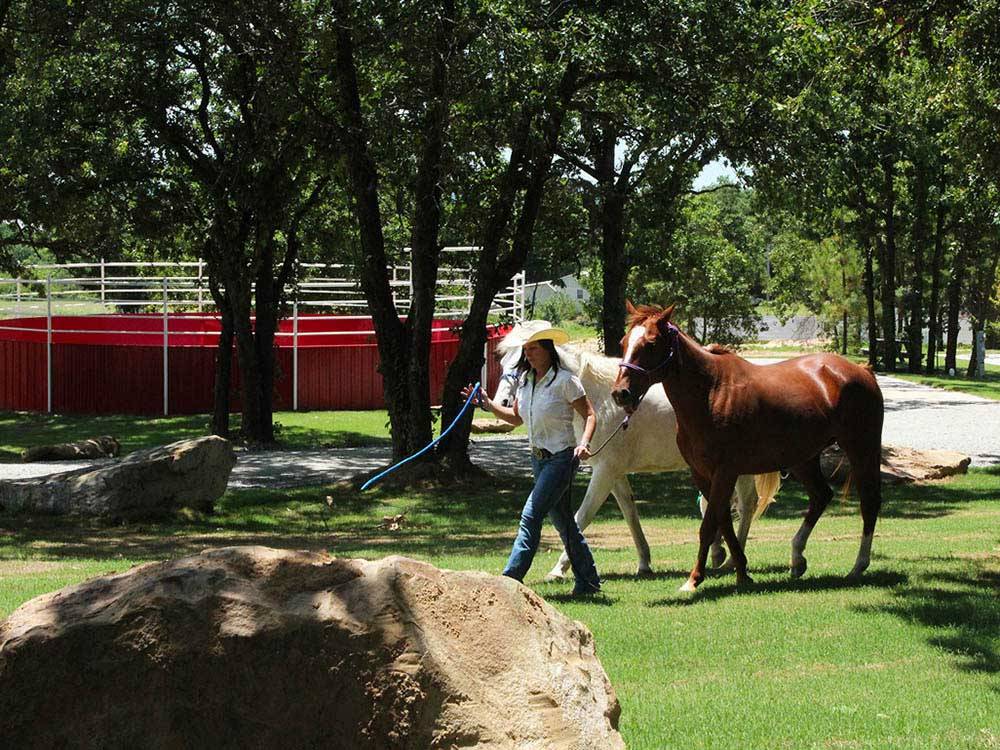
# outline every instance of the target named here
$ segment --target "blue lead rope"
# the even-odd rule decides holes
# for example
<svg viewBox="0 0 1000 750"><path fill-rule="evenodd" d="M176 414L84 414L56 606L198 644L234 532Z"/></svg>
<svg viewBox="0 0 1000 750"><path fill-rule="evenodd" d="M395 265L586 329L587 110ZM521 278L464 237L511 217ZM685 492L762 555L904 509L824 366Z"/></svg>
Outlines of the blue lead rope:
<svg viewBox="0 0 1000 750"><path fill-rule="evenodd" d="M479 394L481 383L477 382L465 403L460 411L453 421L441 435L419 451L391 466L374 477L370 479L361 487L361 491L363 491L384 477L404 464L418 457L434 447L437 443L445 437L460 420L472 402L476 399Z"/></svg>

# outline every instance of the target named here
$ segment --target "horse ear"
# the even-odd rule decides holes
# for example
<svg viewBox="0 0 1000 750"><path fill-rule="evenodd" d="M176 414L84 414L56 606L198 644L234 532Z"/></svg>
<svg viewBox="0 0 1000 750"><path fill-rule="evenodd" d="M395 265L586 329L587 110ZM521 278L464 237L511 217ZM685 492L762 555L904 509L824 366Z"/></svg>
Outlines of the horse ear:
<svg viewBox="0 0 1000 750"><path fill-rule="evenodd" d="M656 320L657 328L662 332L666 331L670 322L671 316L676 305L670 305L657 315Z"/></svg>
<svg viewBox="0 0 1000 750"><path fill-rule="evenodd" d="M630 300L626 299L625 303L627 312L630 316L636 314L637 312Z"/></svg>

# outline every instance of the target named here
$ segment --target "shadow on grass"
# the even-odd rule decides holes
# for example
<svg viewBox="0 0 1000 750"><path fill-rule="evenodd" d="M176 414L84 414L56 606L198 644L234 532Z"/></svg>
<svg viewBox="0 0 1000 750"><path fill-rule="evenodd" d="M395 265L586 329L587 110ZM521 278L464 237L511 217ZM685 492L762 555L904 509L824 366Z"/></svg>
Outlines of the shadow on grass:
<svg viewBox="0 0 1000 750"><path fill-rule="evenodd" d="M278 437L280 448L287 450L310 449L333 449L363 447L391 447L392 443L390 436L374 436L359 432L339 430L335 432L297 426L283 426Z"/></svg>
<svg viewBox="0 0 1000 750"><path fill-rule="evenodd" d="M640 575L632 573L617 573L613 572L601 574L601 580L605 582L623 581L630 582L650 582L675 580L679 578L686 579L690 570L672 569L656 569L651 573Z"/></svg>
<svg viewBox="0 0 1000 750"><path fill-rule="evenodd" d="M0 433L8 447L0 451L0 463L16 462L20 460L20 450L37 445L46 445L70 442L106 434L114 436L121 442L123 456L135 450L168 444L180 440L211 434L210 416L205 414L172 416L100 415L73 415L0 412ZM354 430L340 430L333 427L319 428L277 423L276 430L279 447L286 449L305 449L390 446L392 440L387 436L375 436ZM240 416L233 414L229 425L233 435L238 435L240 427Z"/></svg>
<svg viewBox="0 0 1000 750"><path fill-rule="evenodd" d="M893 588L905 585L909 580L909 576L892 570L865 574L861 579L854 579L836 575L825 575L775 581L757 582L741 588L734 583L718 586L705 587L705 582L694 594L653 601L647 606L656 607L690 606L742 595L756 595L868 588ZM706 581L710 581L714 578L710 576Z"/></svg>
<svg viewBox="0 0 1000 750"><path fill-rule="evenodd" d="M509 549L514 532L493 537L479 535L457 535L447 530L429 533L421 530L390 533L370 523L352 530L324 530L318 519L313 526L315 531L284 531L271 525L251 522L229 522L220 527L213 523L179 524L171 522L118 525L103 525L91 522L25 523L6 517L0 517L0 559L16 559L29 551L32 559L58 560L66 558L156 560L185 556L212 547L256 545L287 549L329 550L337 556L363 555L377 549L379 556L397 554L418 557L452 554L501 556Z"/></svg>
<svg viewBox="0 0 1000 750"><path fill-rule="evenodd" d="M915 485L883 485L883 501L880 518L918 519L945 516L970 503L995 500L1000 493L1000 465L977 470L972 474L934 483ZM686 473L675 472L655 475L633 475L630 479L637 501L641 519L682 518L701 519L697 504L698 495ZM808 504L808 498L802 486L793 477L783 481L775 502L767 509L765 518L781 520L802 519ZM828 516L855 515L860 519L859 500L855 492L844 499L840 487L834 487L835 496L825 512ZM616 505L610 501L600 510L601 517L618 512Z"/></svg>
<svg viewBox="0 0 1000 750"><path fill-rule="evenodd" d="M301 549L329 549L340 556L380 550L380 554L399 554L422 557L446 554L495 555L508 550L513 539L523 494L518 491L487 488L475 492L411 491L402 498L397 494L376 492L363 494L338 487L231 491L217 503L215 515L181 511L163 519L125 523L67 517L0 514L0 559L22 556L27 551L33 558L160 559L190 554L208 547L254 545ZM382 522L383 517L402 513L407 517L403 527L391 532ZM330 496L332 508L324 500Z"/></svg>
<svg viewBox="0 0 1000 750"><path fill-rule="evenodd" d="M36 445L46 445L70 442L106 434L114 436L121 441L123 455L137 449L168 444L175 441L210 434L209 418L205 415L166 417L146 417L130 415L59 415L0 412L0 431L8 436L9 443L21 449ZM7 460L1 455L0 460Z"/></svg>
<svg viewBox="0 0 1000 750"><path fill-rule="evenodd" d="M933 633L928 639L929 644L950 654L956 659L958 668L964 671L994 675L1000 673L1000 570L981 570L964 575L948 572L933 573L921 578L920 585L904 588L894 592L894 600L885 606L860 607L861 612L888 612L908 622L919 624L931 629ZM994 692L1000 692L1000 680L991 685Z"/></svg>
<svg viewBox="0 0 1000 750"><path fill-rule="evenodd" d="M567 603L609 607L615 605L619 600L604 593L596 595L582 597L571 594L546 594L542 591L540 594L548 603Z"/></svg>
<svg viewBox="0 0 1000 750"><path fill-rule="evenodd" d="M341 555L394 553L424 557L452 554L491 555L506 553L514 536L523 503L532 486L526 477L504 477L494 481L422 490L377 490L363 494L337 486L304 488L230 491L217 503L218 514L177 516L160 521L120 526L82 520L0 515L0 557L24 556L160 559L212 546L251 544L313 549L328 548ZM883 517L920 518L939 515L1000 495L1000 466L952 482L918 487L887 488ZM640 513L645 520L699 519L695 496L682 473L634 476L637 496L661 498L640 503ZM768 513L769 518L797 518L806 505L800 489L790 481ZM821 586L871 585L871 575L858 584L812 578L781 584L760 584L751 590L760 592L814 589ZM381 527L381 517L405 513L407 524L393 533ZM621 515L615 503L605 503L600 516L621 524ZM855 502L842 506L836 502L828 514L859 514ZM653 580L684 578L688 571L658 570ZM573 500L583 498L587 477L577 477ZM735 588L710 589L698 597L731 595ZM751 569L751 573L785 573L785 568ZM332 509L323 502L328 494L332 499ZM725 575L712 571L711 578Z"/></svg>

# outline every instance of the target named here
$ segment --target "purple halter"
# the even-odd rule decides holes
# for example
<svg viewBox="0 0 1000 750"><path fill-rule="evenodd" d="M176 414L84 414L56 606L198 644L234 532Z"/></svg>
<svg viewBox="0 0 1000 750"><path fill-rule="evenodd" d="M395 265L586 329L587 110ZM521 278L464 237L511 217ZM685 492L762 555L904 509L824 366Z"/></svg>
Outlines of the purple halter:
<svg viewBox="0 0 1000 750"><path fill-rule="evenodd" d="M638 365L622 361L618 365L619 368L625 368L636 372L645 375L649 381L650 385L653 383L652 374L664 368L673 360L675 356L679 356L679 331L674 324L668 322L667 329L671 335L672 341L669 350L664 360L660 364L653 368L649 369L644 368Z"/></svg>

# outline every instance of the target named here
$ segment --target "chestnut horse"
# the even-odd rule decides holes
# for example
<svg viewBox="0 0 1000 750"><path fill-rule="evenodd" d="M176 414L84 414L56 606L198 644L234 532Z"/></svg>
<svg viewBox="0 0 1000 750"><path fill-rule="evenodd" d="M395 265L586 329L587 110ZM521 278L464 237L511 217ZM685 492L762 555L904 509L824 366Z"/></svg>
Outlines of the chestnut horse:
<svg viewBox="0 0 1000 750"><path fill-rule="evenodd" d="M700 528L698 558L682 590L693 591L703 580L708 549L720 528L735 562L738 585L752 582L746 571L746 558L733 529L728 505L737 476L786 470L803 483L810 499L804 521L792 541L791 574L796 578L806 572L805 547L813 528L834 494L821 473L819 453L836 441L846 454L860 495L863 526L861 545L851 576L858 577L869 565L872 539L881 503L880 454L884 399L872 371L834 354L814 354L766 366L755 365L718 346L702 347L670 322L673 307L642 305L638 309L627 303L630 327L622 341L624 357L611 395L629 413L635 412L650 386L661 382L677 416L677 446L690 467L695 484L708 500L708 508Z"/></svg>

